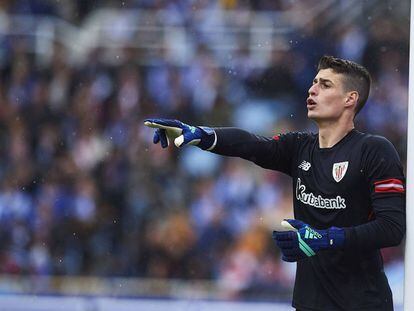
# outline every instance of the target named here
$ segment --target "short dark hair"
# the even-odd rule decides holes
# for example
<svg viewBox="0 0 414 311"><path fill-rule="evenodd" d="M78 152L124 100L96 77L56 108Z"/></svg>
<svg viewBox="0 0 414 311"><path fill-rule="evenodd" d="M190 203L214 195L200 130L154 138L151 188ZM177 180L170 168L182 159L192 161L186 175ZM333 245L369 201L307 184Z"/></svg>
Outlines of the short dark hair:
<svg viewBox="0 0 414 311"><path fill-rule="evenodd" d="M335 73L339 73L344 75L344 81L343 85L346 91L358 91L359 96L355 110L355 116L363 108L368 98L370 90L371 82L371 77L367 69L361 65L349 60L338 58L331 56L323 56L319 61L317 70L319 71L323 69L332 69Z"/></svg>

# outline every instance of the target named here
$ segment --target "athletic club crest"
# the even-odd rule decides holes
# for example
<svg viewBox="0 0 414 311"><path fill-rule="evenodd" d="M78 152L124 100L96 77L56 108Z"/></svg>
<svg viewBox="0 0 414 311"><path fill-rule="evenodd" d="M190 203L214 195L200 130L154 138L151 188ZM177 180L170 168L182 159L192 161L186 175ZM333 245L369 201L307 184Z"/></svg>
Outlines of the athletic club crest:
<svg viewBox="0 0 414 311"><path fill-rule="evenodd" d="M348 161L346 161L344 162L335 163L334 162L332 171L333 177L336 182L340 182L342 180L346 173L348 166Z"/></svg>

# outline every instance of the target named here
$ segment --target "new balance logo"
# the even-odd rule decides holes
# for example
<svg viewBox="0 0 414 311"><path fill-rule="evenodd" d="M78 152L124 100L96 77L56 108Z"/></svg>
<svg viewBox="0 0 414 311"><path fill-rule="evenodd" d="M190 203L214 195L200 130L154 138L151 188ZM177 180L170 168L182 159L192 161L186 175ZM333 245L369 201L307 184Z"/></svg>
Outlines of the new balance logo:
<svg viewBox="0 0 414 311"><path fill-rule="evenodd" d="M311 165L310 163L304 160L298 167L299 168L300 168L305 171L308 171L310 169Z"/></svg>
<svg viewBox="0 0 414 311"><path fill-rule="evenodd" d="M311 228L307 227L306 228L305 235L305 239L318 239L322 238L321 234L320 234Z"/></svg>

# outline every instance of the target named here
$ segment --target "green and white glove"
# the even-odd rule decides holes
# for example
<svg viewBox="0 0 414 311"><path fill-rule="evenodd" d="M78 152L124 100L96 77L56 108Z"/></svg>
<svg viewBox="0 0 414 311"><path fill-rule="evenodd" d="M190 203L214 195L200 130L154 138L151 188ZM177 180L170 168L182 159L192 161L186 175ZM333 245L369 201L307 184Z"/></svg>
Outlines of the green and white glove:
<svg viewBox="0 0 414 311"><path fill-rule="evenodd" d="M273 231L273 238L277 246L281 249L282 255L282 260L289 262L294 262L306 258L314 256L320 251L330 249L342 248L345 242L345 233L343 228L332 227L322 230L318 230L299 220L293 219L284 219L281 224L288 231Z"/></svg>

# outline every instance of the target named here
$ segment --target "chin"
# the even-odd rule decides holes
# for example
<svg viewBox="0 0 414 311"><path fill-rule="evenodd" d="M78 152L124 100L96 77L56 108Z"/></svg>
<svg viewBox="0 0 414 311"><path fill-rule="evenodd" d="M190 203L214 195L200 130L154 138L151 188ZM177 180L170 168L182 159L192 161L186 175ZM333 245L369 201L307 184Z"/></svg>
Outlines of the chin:
<svg viewBox="0 0 414 311"><path fill-rule="evenodd" d="M315 113L309 112L308 113L308 119L313 121L318 124L324 120L327 120L325 119L319 115Z"/></svg>
<svg viewBox="0 0 414 311"><path fill-rule="evenodd" d="M310 119L316 121L318 118L317 114L311 111L310 112L309 110L307 115L308 119Z"/></svg>

